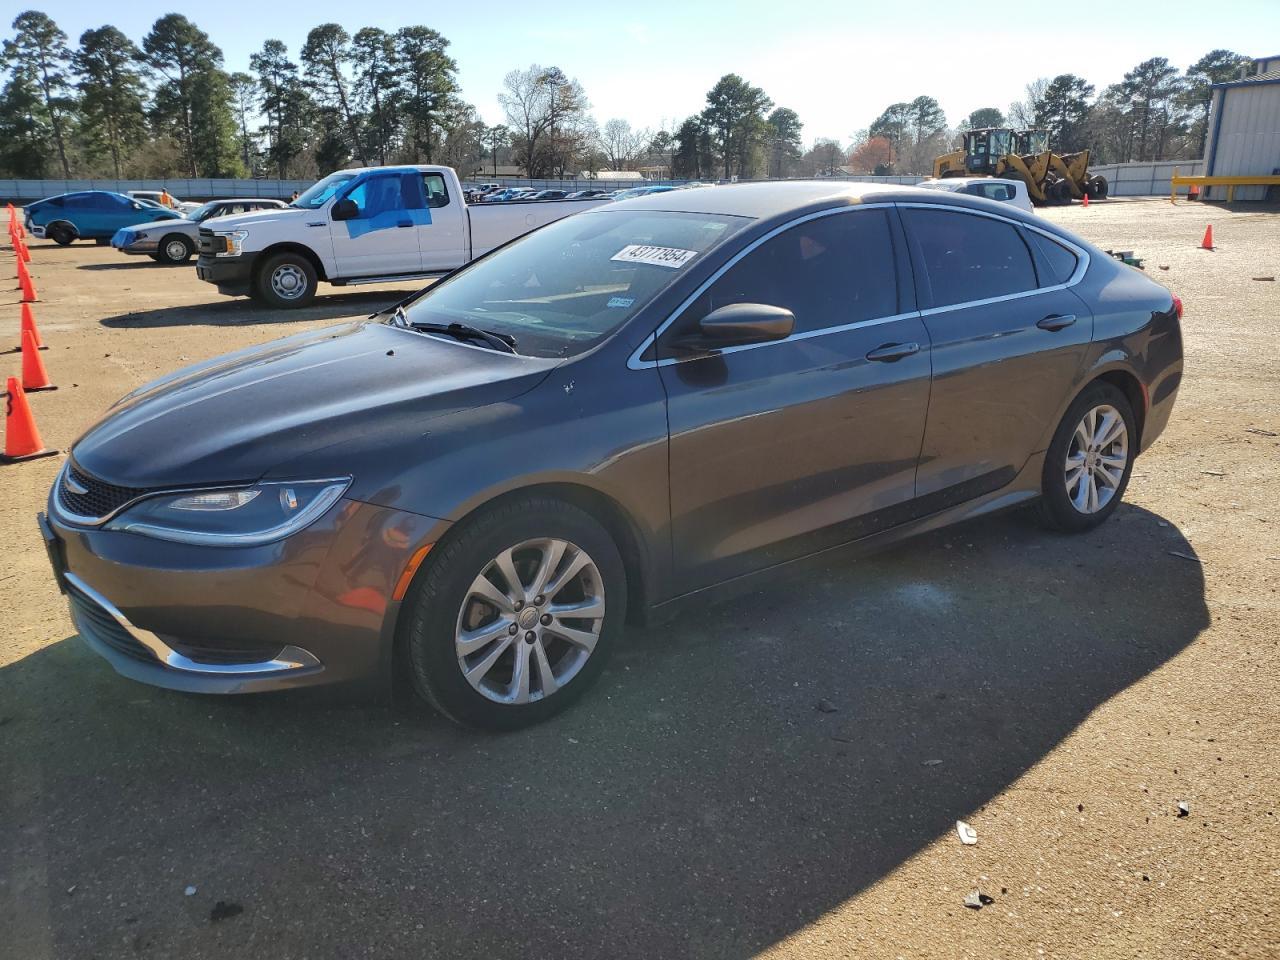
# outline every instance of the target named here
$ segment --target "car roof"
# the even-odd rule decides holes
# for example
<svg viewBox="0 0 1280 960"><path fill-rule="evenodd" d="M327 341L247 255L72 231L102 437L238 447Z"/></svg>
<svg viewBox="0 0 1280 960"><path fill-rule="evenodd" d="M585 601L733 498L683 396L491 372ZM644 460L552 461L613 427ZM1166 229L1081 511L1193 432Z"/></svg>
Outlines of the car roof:
<svg viewBox="0 0 1280 960"><path fill-rule="evenodd" d="M653 210L739 216L762 220L831 207L868 202L900 202L943 203L954 206L970 206L978 210L999 210L1003 216L1025 215L1010 205L962 194L903 185L841 181L799 180L729 184L701 190L673 190L619 201L612 209Z"/></svg>

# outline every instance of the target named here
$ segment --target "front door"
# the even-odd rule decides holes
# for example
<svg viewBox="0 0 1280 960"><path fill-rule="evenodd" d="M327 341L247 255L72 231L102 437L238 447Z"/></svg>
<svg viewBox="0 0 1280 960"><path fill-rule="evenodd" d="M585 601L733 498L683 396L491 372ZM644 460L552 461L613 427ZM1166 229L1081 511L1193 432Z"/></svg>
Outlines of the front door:
<svg viewBox="0 0 1280 960"><path fill-rule="evenodd" d="M357 207L357 216L348 220L331 220L330 227L335 261L340 277L349 278L421 273L422 269L418 232L419 225L431 223L421 176L418 172L384 171L359 177L337 195L336 200L351 199Z"/></svg>
<svg viewBox="0 0 1280 960"><path fill-rule="evenodd" d="M861 536L898 521L911 498L929 394L930 350L926 332L903 282L900 234L891 208L845 209L791 226L749 251L711 283L659 338L660 375L668 397L670 480L674 565L683 590L700 587ZM717 353L688 357L669 345L710 311L730 303L762 303L789 308L797 318L793 336L781 341L728 348Z"/></svg>
<svg viewBox="0 0 1280 960"><path fill-rule="evenodd" d="M1066 285L1080 265L1076 253L1046 236L998 217L922 205L901 209L917 266L922 311L933 347L933 386L917 481L919 496L955 491L959 500L982 495L1006 485L1044 443L1060 407L1078 376L1092 335L1092 312Z"/></svg>

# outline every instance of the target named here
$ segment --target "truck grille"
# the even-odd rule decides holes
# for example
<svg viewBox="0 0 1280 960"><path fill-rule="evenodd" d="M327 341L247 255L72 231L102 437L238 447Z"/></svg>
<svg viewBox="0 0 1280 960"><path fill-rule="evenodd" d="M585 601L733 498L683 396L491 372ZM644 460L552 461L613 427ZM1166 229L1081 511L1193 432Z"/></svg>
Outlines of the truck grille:
<svg viewBox="0 0 1280 960"><path fill-rule="evenodd" d="M68 582L66 586L73 620L79 632L90 635L94 639L131 658L145 662L157 662L151 652L116 621L102 606Z"/></svg>
<svg viewBox="0 0 1280 960"><path fill-rule="evenodd" d="M199 231L198 244L198 254L212 256L226 251L227 247L226 236L215 236L212 230L202 227Z"/></svg>
<svg viewBox="0 0 1280 960"><path fill-rule="evenodd" d="M68 469L59 480L57 495L59 506L68 513L76 516L97 520L107 517L128 503L148 493L149 489L124 487L106 483L80 470L72 463L68 463ZM68 488L68 479L86 493L77 493Z"/></svg>

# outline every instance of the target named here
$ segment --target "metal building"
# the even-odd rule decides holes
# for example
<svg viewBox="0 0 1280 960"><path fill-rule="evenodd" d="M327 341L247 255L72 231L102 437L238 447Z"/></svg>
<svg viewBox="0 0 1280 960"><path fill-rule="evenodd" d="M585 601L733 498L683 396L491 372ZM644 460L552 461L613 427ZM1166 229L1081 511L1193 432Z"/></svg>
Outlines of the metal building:
<svg viewBox="0 0 1280 960"><path fill-rule="evenodd" d="M1205 176L1236 176L1280 174L1280 56L1254 59L1246 75L1238 80L1213 85L1205 159ZM1240 200L1259 200L1267 198L1267 191L1277 189L1264 186L1235 187L1235 199ZM1223 199L1227 188L1219 186L1206 189L1205 199Z"/></svg>

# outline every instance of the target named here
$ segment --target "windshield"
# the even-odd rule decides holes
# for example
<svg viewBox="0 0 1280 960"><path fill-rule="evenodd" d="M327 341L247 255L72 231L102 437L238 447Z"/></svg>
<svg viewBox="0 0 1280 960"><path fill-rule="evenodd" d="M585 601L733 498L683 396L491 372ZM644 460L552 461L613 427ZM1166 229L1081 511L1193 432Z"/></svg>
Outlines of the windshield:
<svg viewBox="0 0 1280 960"><path fill-rule="evenodd" d="M210 217L220 207L216 201L204 203L189 215L189 219L197 222L201 222Z"/></svg>
<svg viewBox="0 0 1280 960"><path fill-rule="evenodd" d="M316 209L324 205L342 185L353 179L357 174L346 172L339 172L330 175L309 188L289 205L296 208Z"/></svg>
<svg viewBox="0 0 1280 960"><path fill-rule="evenodd" d="M536 231L435 286L405 310L408 324L462 323L515 339L520 354L560 358L578 353L618 328L708 251L750 221L741 217L653 211L600 211L566 218Z"/></svg>

